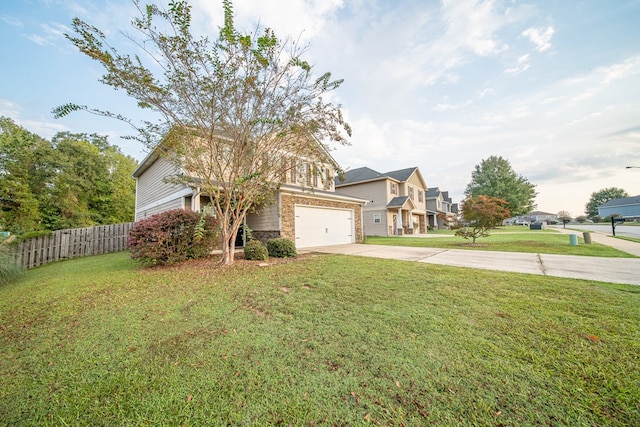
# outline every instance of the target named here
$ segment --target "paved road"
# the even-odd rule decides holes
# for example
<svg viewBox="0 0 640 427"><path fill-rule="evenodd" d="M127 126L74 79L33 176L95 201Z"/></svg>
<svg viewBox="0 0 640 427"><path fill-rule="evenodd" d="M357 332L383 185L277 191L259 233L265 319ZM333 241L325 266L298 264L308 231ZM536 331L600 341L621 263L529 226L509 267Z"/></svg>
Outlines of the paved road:
<svg viewBox="0 0 640 427"><path fill-rule="evenodd" d="M612 228L610 223L608 224L568 224L566 228L575 229L593 231L609 235L612 235ZM635 226L618 224L616 227L616 236L622 236L640 238L640 226ZM554 226L554 228L563 228L560 226Z"/></svg>

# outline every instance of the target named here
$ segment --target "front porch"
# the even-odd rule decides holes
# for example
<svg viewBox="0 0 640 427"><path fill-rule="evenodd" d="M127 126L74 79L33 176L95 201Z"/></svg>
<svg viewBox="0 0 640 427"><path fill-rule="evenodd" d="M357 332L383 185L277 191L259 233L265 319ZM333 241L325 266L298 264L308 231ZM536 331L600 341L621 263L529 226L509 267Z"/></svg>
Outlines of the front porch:
<svg viewBox="0 0 640 427"><path fill-rule="evenodd" d="M408 196L394 198L387 206L388 213L391 217L388 233L390 235L402 235L427 234L427 219L426 212L415 210L416 206Z"/></svg>

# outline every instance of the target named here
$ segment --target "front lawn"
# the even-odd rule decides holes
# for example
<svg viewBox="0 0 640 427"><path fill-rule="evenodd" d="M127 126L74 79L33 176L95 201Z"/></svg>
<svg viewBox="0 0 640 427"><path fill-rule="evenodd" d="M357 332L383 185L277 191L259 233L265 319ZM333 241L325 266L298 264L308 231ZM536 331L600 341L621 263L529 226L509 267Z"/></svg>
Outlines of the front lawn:
<svg viewBox="0 0 640 427"><path fill-rule="evenodd" d="M171 268L141 269L123 253L70 260L28 271L19 281L0 287L0 425L297 425L502 425L608 425L619 426L640 425L640 287L541 276L504 273L359 257L316 255L264 267L246 261L227 269L214 268L212 261L198 261Z"/></svg>
<svg viewBox="0 0 640 427"><path fill-rule="evenodd" d="M634 255L598 243L584 244L582 233L578 233L578 246L571 246L568 235L548 230L528 230L516 231L494 231L487 237L478 238L475 246L470 246L471 240L453 235L453 230L446 233L438 232L436 237L384 236L366 236L366 244L421 247L427 247L449 249L461 249L518 252L526 252L546 254L577 255L607 257L634 257Z"/></svg>

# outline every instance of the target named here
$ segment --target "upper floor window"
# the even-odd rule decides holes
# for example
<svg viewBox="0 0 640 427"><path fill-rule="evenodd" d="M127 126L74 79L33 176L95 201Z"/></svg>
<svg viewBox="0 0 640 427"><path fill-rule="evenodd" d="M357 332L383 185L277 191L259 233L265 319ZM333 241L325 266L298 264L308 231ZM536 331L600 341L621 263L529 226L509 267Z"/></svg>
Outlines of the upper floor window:
<svg viewBox="0 0 640 427"><path fill-rule="evenodd" d="M325 171L324 189L329 191L332 187L333 179L333 173L331 169L327 168Z"/></svg>
<svg viewBox="0 0 640 427"><path fill-rule="evenodd" d="M423 192L422 190L418 190L418 202L423 202Z"/></svg>
<svg viewBox="0 0 640 427"><path fill-rule="evenodd" d="M390 193L393 195L397 195L398 188L397 190L397 184L394 182L390 182Z"/></svg>
<svg viewBox="0 0 640 427"><path fill-rule="evenodd" d="M410 186L408 186L408 195L412 200L414 197L414 188Z"/></svg>

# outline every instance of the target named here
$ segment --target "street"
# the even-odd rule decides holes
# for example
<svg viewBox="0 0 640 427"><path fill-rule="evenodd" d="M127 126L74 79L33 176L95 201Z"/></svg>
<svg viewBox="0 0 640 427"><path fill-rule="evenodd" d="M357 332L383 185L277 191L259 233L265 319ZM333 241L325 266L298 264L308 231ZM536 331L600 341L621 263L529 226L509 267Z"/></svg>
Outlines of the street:
<svg viewBox="0 0 640 427"><path fill-rule="evenodd" d="M567 224L566 228L577 229L587 231L596 231L608 235L612 235L612 228L610 223L605 224L603 223L601 224ZM629 237L640 238L640 226L624 225L624 223L616 224L616 236L624 236ZM560 226L556 225L555 228L562 228L561 224Z"/></svg>

